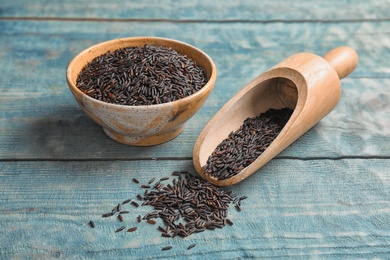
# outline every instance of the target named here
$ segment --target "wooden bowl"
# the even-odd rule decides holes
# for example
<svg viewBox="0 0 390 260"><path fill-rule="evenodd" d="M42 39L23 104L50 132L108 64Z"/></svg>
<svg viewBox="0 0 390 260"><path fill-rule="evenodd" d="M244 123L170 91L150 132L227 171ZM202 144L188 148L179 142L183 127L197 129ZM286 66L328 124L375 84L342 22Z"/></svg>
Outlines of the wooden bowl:
<svg viewBox="0 0 390 260"><path fill-rule="evenodd" d="M183 130L185 122L191 118L201 107L213 89L216 79L217 71L214 63L210 57L202 51L188 44L174 40L164 38L148 37L133 37L116 39L98 44L86 49L80 53L72 60L68 66L66 74L67 82L70 90L81 108L96 122L103 127L104 132L111 138L118 142L135 146L148 146L160 144L168 141L174 138ZM90 62L95 58L111 51L122 48L134 46L142 46L146 44L168 47L170 47L193 60L205 69L208 81L203 88L191 95L181 99L167 103L152 105L136 106L120 105L103 102L88 96L77 88L76 84L77 78L81 70Z"/></svg>

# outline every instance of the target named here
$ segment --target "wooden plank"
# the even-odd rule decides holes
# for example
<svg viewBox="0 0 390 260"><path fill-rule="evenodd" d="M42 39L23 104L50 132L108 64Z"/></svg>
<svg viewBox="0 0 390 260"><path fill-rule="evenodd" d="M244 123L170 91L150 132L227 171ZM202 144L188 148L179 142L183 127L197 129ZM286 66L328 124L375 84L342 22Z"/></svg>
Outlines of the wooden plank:
<svg viewBox="0 0 390 260"><path fill-rule="evenodd" d="M206 0L190 1L147 0L143 1L127 1L123 0L109 1L98 0L92 2L88 0L54 1L48 1L43 4L39 1L21 0L23 1L7 1L1 4L0 16L6 18L47 18L112 19L180 20L229 21L233 20L254 21L271 21L276 20L289 21L293 20L304 21L308 20L315 21L376 20L389 19L389 1L377 0L366 1L362 0L353 1L345 0L313 1L295 1L292 5L284 0L262 1L249 0L211 1Z"/></svg>
<svg viewBox="0 0 390 260"><path fill-rule="evenodd" d="M155 226L136 222L136 217L152 210L147 207L126 207L131 210L123 223L126 227L137 226L138 230L133 233L113 232L123 224L114 219L101 219L102 215L127 198L133 198L143 190L130 179L136 177L145 184L150 178L168 176L174 170L194 170L190 160L176 161L172 160L123 162L114 161L58 162L0 162L0 258L32 258L36 259L61 257L69 259L82 258L166 258L181 256L193 258L200 257L223 259L230 258L313 257L346 258L386 258L390 250L390 199L390 160L369 159L329 160L297 160L279 159L273 161L256 174L229 189L237 194L249 196L242 203L242 212L237 212L233 207L229 211L229 217L235 224L222 229L200 233L185 239L177 238L169 239L161 237ZM161 251L161 247L173 245L171 251ZM87 225L92 219L96 226L93 230ZM198 244L191 250L185 250L192 243Z"/></svg>
<svg viewBox="0 0 390 260"><path fill-rule="evenodd" d="M287 2L283 0L265 1L246 0L218 1L183 1L149 0L141 1L103 0L37 1L4 1L0 6L0 161L0 259L90 258L95 259L152 258L166 259L289 258L387 258L390 253L390 149L390 95L389 44L390 2L385 0L357 1L344 0ZM153 177L168 176L174 170L194 171L191 159L192 147L202 128L224 103L251 80L288 56L298 52L306 51L321 54L338 45L349 45L358 51L361 60L355 72L342 82L342 96L339 104L333 112L279 156L246 180L228 188L235 193L248 196L239 212L231 208L228 216L235 224L223 229L196 234L186 239L161 237L155 226L136 222L136 216L145 214L152 209L144 207L133 208L123 223L127 226L138 226L135 233L114 233L121 224L114 219L102 219L101 215L125 199L134 197L143 191L130 180L136 176L143 184ZM190 43L206 51L215 60L218 70L218 79L215 89L202 109L188 123L183 133L173 141L159 146L142 148L125 146L110 140L78 107L67 88L64 74L68 63L79 51L96 43L114 38L147 35L173 38ZM163 246L173 245L171 251L160 251ZM93 219L97 226L93 229L87 225ZM196 243L195 249L185 250L191 243Z"/></svg>
<svg viewBox="0 0 390 260"><path fill-rule="evenodd" d="M386 45L388 22L376 23L369 22L357 23L303 23L245 24L241 23L223 24L195 23L191 24L98 22L61 22L1 21L0 74L8 76L0 78L0 157L7 160L20 159L114 159L191 158L194 142L205 124L235 93L257 76L288 56L298 52L307 51L322 55L332 48L341 45L348 45L356 48L360 56L360 63L350 77L342 81L343 88L341 101L336 109L318 125L298 141L282 155L302 158L319 157L366 156L389 156L389 102L390 98L388 61L390 56ZM203 108L188 123L183 133L173 141L160 146L145 148L128 147L112 141L106 137L99 127L80 110L66 86L65 73L67 64L79 51L96 43L115 38L136 35L152 35L177 39L190 43L206 51L215 61L219 72L215 89Z"/></svg>

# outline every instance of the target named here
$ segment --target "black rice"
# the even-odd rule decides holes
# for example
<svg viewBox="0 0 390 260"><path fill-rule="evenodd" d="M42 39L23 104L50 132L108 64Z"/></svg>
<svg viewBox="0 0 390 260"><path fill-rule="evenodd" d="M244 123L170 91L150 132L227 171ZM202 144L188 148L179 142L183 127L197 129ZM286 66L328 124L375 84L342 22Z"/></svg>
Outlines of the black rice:
<svg viewBox="0 0 390 260"><path fill-rule="evenodd" d="M125 226L121 226L120 228L116 229L115 233L116 231L116 233L121 231L125 229Z"/></svg>
<svg viewBox="0 0 390 260"><path fill-rule="evenodd" d="M148 194L144 196L144 201L143 205L149 205L153 207L154 211L148 213L142 218L149 220L155 218L160 218L167 227L167 229L159 228L164 236L178 236L187 237L194 233L202 232L207 229L212 230L219 228L223 228L226 224L227 212L230 204L237 197L207 182L194 176L180 172L179 178L172 181L172 185L170 184L159 190L151 190Z"/></svg>
<svg viewBox="0 0 390 260"><path fill-rule="evenodd" d="M106 213L102 215L102 218L105 218L110 217L114 215L114 213L110 212L108 213Z"/></svg>
<svg viewBox="0 0 390 260"><path fill-rule="evenodd" d="M133 201L131 201L131 204L136 207L139 207L139 204L137 202Z"/></svg>
<svg viewBox="0 0 390 260"><path fill-rule="evenodd" d="M148 218L147 223L154 225L156 224L156 221L152 220L153 219L149 219Z"/></svg>
<svg viewBox="0 0 390 260"><path fill-rule="evenodd" d="M192 244L188 246L187 250L189 250L195 247L196 245L197 244Z"/></svg>
<svg viewBox="0 0 390 260"><path fill-rule="evenodd" d="M138 106L139 105L153 105L175 101L193 94L202 88L207 83L207 77L204 68L198 65L195 61L171 48L161 46L147 45L142 46L128 47L108 52L94 59L85 66L81 71L77 79L76 85L83 92L89 96L98 100L114 104Z"/></svg>
<svg viewBox="0 0 390 260"><path fill-rule="evenodd" d="M213 230L220 229L228 225L232 226L233 222L228 217L228 208L233 204L238 211L241 211L241 201L247 197L234 195L231 191L227 191L199 178L192 175L187 172L178 171L171 173L179 176L172 179L172 182L165 185L159 183L158 188L154 187L146 192L142 198L142 206L150 206L154 208L143 216L139 215L136 220L139 224L142 220L154 226L160 220L157 230L161 232L161 237L172 238L176 236L185 237L208 230ZM125 207L122 203L115 206L111 212L103 214L102 217L107 217L116 215L120 223L125 221L122 215L130 212L121 208ZM123 202L129 201L132 205L138 207L138 203L130 199ZM127 232L131 232L136 231L137 227L127 228ZM125 229L124 225L114 231L119 232ZM191 244L187 250L193 248L196 244Z"/></svg>
<svg viewBox="0 0 390 260"><path fill-rule="evenodd" d="M179 176L183 174L187 174L189 172L183 171L173 171L172 174L174 176Z"/></svg>
<svg viewBox="0 0 390 260"><path fill-rule="evenodd" d="M137 227L132 227L128 229L127 232L133 232L138 229L137 228Z"/></svg>
<svg viewBox="0 0 390 260"><path fill-rule="evenodd" d="M148 183L148 184L152 184L155 180L155 177L154 177L150 179Z"/></svg>
<svg viewBox="0 0 390 260"><path fill-rule="evenodd" d="M227 138L220 143L209 157L206 163L202 168L205 174L209 175L217 179L222 180L232 177L236 175L256 160L265 150L279 134L289 119L293 111L287 107L282 109L270 109L254 118L247 118L238 130L229 134Z"/></svg>
<svg viewBox="0 0 390 260"><path fill-rule="evenodd" d="M123 201L122 204L123 205L128 203L131 202L131 199L127 199Z"/></svg>
<svg viewBox="0 0 390 260"><path fill-rule="evenodd" d="M172 235L168 233L164 232L163 231L161 235L164 237L172 237Z"/></svg>

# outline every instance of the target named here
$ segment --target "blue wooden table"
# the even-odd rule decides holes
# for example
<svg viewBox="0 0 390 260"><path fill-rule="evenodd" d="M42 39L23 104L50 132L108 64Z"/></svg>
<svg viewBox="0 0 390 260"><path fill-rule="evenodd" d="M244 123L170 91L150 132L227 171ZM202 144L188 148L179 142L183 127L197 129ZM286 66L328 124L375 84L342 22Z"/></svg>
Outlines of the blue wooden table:
<svg viewBox="0 0 390 260"><path fill-rule="evenodd" d="M385 0L274 1L211 1L207 0L187 1L148 0L142 1L96 1L76 0L66 1L1 1L0 11L0 259L45 259L49 258L82 259L183 258L187 259L296 258L389 258L390 252L390 2ZM322 55L341 44L356 48L360 58L358 68L347 78L342 80L342 95L338 106L318 124L277 157L249 178L229 188L235 193L249 196L242 204L242 211L229 210L229 217L235 225L193 235L187 238L163 238L153 225L140 222L135 233L113 232L122 224L114 219L104 219L100 216L118 203L142 191L130 180L135 177L144 183L153 177L169 176L174 171L195 171L192 162L192 148L201 130L216 112L236 93L254 78L290 55L300 52L310 52ZM67 87L65 73L67 65L76 54L89 46L111 39L132 36L154 36L172 38L189 43L205 51L216 63L218 76L215 88L203 107L187 124L183 132L175 139L162 145L150 147L132 147L113 142L78 106ZM135 207L123 225L137 225L135 216L146 214L151 209ZM170 251L161 251L164 246L174 246ZM95 229L88 225L89 220L95 221ZM192 250L186 250L189 244L197 244Z"/></svg>

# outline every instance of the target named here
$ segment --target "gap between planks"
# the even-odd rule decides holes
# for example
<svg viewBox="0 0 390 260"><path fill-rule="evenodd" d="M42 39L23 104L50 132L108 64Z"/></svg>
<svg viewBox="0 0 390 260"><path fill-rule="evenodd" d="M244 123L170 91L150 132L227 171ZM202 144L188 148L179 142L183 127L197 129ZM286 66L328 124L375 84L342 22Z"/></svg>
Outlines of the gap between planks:
<svg viewBox="0 0 390 260"><path fill-rule="evenodd" d="M320 19L316 20L304 19L290 19L292 20L284 19L256 20L257 19L228 19L224 20L218 19L214 20L210 19L168 19L158 18L154 19L132 18L87 18L65 17L17 17L3 16L5 17L0 17L0 21L12 20L29 21L66 21L89 22L135 22L154 23L158 22L173 23L264 23L285 23L283 22L292 23L351 23L374 22L389 22L390 18L384 18L376 19L372 18L358 19L342 19L334 20Z"/></svg>
<svg viewBox="0 0 390 260"><path fill-rule="evenodd" d="M142 157L140 158L111 158L107 159L97 158L70 158L66 159L56 158L4 158L0 159L0 162L44 162L49 161L68 162L75 161L81 162L86 161L181 161L192 160L192 157ZM390 159L390 156L350 156L328 157L306 157L284 156L280 156L272 159L273 160L293 160L308 161L329 160L333 161L342 160L359 160L363 159L370 160L386 160Z"/></svg>

